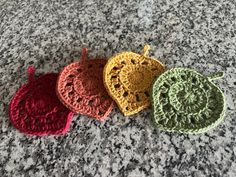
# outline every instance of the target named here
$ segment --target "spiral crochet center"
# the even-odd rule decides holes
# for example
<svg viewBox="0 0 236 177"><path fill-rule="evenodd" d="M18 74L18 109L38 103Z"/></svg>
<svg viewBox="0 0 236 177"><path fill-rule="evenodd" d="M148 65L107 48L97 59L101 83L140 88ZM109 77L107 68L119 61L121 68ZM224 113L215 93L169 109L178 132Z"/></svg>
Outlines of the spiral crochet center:
<svg viewBox="0 0 236 177"><path fill-rule="evenodd" d="M94 76L87 74L83 74L79 75L74 79L73 84L74 88L77 93L82 93L80 92L91 95L96 95L102 91L103 90L101 86L99 86L99 82L100 84L102 81L102 79L95 76ZM91 80L82 80L81 78L85 77L83 76L86 75L86 78L93 78L93 80L89 79Z"/></svg>
<svg viewBox="0 0 236 177"><path fill-rule="evenodd" d="M128 65L121 69L119 76L122 83L126 88L130 90L143 91L147 90L151 85L152 78L152 74L151 71L148 70L147 67L139 66L133 66Z"/></svg>
<svg viewBox="0 0 236 177"><path fill-rule="evenodd" d="M169 98L172 106L177 110L187 114L192 113L196 113L203 109L206 105L207 101L207 97L205 95L204 90L198 87L187 82L183 82L181 83L173 84L170 88L169 94Z"/></svg>

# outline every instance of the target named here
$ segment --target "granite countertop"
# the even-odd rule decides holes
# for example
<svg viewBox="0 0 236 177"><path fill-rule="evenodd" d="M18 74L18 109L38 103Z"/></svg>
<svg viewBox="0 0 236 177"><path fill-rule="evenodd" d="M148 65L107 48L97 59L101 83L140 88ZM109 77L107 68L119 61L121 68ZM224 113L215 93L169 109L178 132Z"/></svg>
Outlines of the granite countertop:
<svg viewBox="0 0 236 177"><path fill-rule="evenodd" d="M50 1L46 0L0 0L0 7L0 163L0 177L17 177L21 176L40 177L66 177L70 176L93 177L177 177L236 177L236 148L235 144L236 128L236 115L235 111L236 97L236 5L235 1L217 0L208 1L202 0L193 1L181 0L168 1L164 0L133 0L117 1L107 0L103 1L89 0L78 1L74 0L54 0ZM193 68L204 74L208 74L218 71L224 71L225 77L215 82L225 93L227 101L226 117L223 123L212 131L198 135L188 135L173 133L167 133L154 128L150 122L151 110L148 109L130 118L123 117L117 108L113 111L107 120L101 123L84 116L78 115L74 116L69 133L63 136L35 137L27 136L18 132L8 121L8 107L9 101L19 87L27 81L26 68L30 65L34 65L37 69L37 74L49 72L58 72L65 66L80 57L81 47L88 47L90 57L103 56L110 57L118 52L128 50L139 52L147 42L152 48L150 55L159 59L169 67L188 67Z"/></svg>

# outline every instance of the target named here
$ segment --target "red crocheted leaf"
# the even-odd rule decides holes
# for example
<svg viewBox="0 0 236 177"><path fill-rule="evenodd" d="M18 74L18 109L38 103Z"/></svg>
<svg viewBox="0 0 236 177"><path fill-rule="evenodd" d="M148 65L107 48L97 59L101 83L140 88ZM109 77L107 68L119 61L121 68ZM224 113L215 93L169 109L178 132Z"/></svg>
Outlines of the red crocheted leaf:
<svg viewBox="0 0 236 177"><path fill-rule="evenodd" d="M90 60L84 61L84 60L77 62L71 64L65 67L61 73L58 79L57 86L57 94L59 98L68 108L77 113L89 116L101 121L105 119L109 114L112 110L114 106L114 102L113 101L108 94L103 84L103 69L107 61L106 59L96 59L94 60Z"/></svg>
<svg viewBox="0 0 236 177"><path fill-rule="evenodd" d="M10 104L9 115L10 113L10 119L12 123L17 129L23 133L34 135L42 136L49 135L55 135L62 134L66 133L69 128L71 118L73 117L73 113L68 110L59 100L57 97L55 90L58 74L52 73L43 75L36 79L33 78L32 74L34 71L30 66L28 70L29 74L29 83L24 85L17 91Z"/></svg>

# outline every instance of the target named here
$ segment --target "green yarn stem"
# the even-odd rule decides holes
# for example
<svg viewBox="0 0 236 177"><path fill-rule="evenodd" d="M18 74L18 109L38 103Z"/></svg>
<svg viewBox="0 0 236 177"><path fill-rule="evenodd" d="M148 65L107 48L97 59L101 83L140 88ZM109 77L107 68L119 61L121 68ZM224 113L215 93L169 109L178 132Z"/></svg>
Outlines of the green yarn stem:
<svg viewBox="0 0 236 177"><path fill-rule="evenodd" d="M210 80L214 80L221 79L223 76L224 78L224 73L222 72L218 72L213 74L209 76L206 77Z"/></svg>

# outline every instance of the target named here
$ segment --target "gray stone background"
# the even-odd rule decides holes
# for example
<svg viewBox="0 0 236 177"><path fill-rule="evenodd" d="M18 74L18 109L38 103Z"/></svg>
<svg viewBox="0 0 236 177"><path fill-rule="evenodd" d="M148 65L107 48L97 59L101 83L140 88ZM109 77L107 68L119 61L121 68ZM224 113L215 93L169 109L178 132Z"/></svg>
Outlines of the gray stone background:
<svg viewBox="0 0 236 177"><path fill-rule="evenodd" d="M234 0L176 0L172 1L166 0L97 0L63 0L40 0L0 0L0 177L16 177L20 176L33 177L65 177L69 176L98 177L142 177L146 176L155 177L183 177L187 176L200 177L236 177L235 155L236 151L235 141L236 131L235 111L236 85L236 35L236 4ZM9 101L19 87L27 81L26 68L33 64L37 69L37 75L49 72L58 72L68 64L79 59L81 47L88 47L90 57L103 56L108 58L120 51L131 50L139 53L145 43L151 44L152 48L150 55L165 63L168 68L177 67L188 67L193 68L206 75L218 71L224 71L225 75L223 79L216 81L225 93L227 101L227 108L225 121L215 129L204 134L198 135L187 135L160 131L151 126L150 121L151 110L148 109L130 118L124 118L117 108L111 114L107 120L101 123L80 115L74 116L70 130L67 135L56 137L32 137L19 133L9 122L7 113Z"/></svg>

